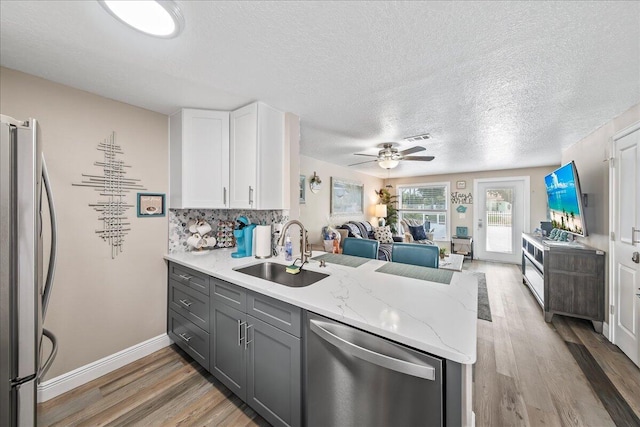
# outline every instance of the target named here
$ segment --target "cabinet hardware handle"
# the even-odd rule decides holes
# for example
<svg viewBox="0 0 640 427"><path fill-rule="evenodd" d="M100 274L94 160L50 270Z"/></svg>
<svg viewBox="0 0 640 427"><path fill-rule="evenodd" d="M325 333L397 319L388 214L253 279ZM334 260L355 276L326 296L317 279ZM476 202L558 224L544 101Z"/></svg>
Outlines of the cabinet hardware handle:
<svg viewBox="0 0 640 427"><path fill-rule="evenodd" d="M227 191L226 187L223 187L223 205L225 205L226 207L227 201L226 203L227 195Z"/></svg>
<svg viewBox="0 0 640 427"><path fill-rule="evenodd" d="M180 276L179 274L179 277L185 280L189 281L191 280L193 276L185 275L181 274Z"/></svg>
<svg viewBox="0 0 640 427"><path fill-rule="evenodd" d="M249 344L254 341L252 340L254 339L248 340L249 328L251 328L254 326L252 325L247 325L245 322L245 347L244 345L245 350L247 349Z"/></svg>
<svg viewBox="0 0 640 427"><path fill-rule="evenodd" d="M241 346L242 344L242 340L243 338L241 334L241 328L244 324L246 327L246 322L241 322L240 318L236 321L238 322L237 328L238 342L238 346ZM245 334L245 341L246 339L246 332Z"/></svg>
<svg viewBox="0 0 640 427"><path fill-rule="evenodd" d="M188 336L184 333L182 333L178 335L186 342L188 342L193 338L189 336Z"/></svg>
<svg viewBox="0 0 640 427"><path fill-rule="evenodd" d="M194 303L187 301L189 300L185 300L181 299L178 301L183 304L185 307L189 307Z"/></svg>
<svg viewBox="0 0 640 427"><path fill-rule="evenodd" d="M250 185L249 187L249 205L252 205L253 203L253 189Z"/></svg>
<svg viewBox="0 0 640 427"><path fill-rule="evenodd" d="M640 240L635 240L635 233L640 233L640 228L638 229L637 229L634 227L632 227L632 244L640 243Z"/></svg>

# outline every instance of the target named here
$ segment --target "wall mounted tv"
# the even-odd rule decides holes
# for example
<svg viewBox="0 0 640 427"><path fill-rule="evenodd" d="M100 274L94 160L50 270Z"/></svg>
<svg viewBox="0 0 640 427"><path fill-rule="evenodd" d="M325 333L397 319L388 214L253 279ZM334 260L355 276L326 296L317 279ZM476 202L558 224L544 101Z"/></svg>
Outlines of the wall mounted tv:
<svg viewBox="0 0 640 427"><path fill-rule="evenodd" d="M584 214L584 210L583 195L581 191L579 179L574 161L571 162L559 168L545 177L545 181L548 199L548 205L550 218L554 228L560 229L579 236L587 236L587 229Z"/></svg>

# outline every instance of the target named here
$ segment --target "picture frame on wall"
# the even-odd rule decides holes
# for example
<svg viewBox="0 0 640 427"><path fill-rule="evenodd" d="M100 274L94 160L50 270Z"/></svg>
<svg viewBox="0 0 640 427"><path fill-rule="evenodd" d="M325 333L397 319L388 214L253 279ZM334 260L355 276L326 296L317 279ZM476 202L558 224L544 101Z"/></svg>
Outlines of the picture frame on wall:
<svg viewBox="0 0 640 427"><path fill-rule="evenodd" d="M331 186L330 211L332 215L351 214L364 214L364 185L360 182L331 177Z"/></svg>
<svg viewBox="0 0 640 427"><path fill-rule="evenodd" d="M306 176L304 175L300 175L299 178L299 203L301 204L305 204L306 202Z"/></svg>
<svg viewBox="0 0 640 427"><path fill-rule="evenodd" d="M154 217L163 217L166 215L165 206L165 194L161 193L137 193L137 217L145 218Z"/></svg>
<svg viewBox="0 0 640 427"><path fill-rule="evenodd" d="M456 188L459 189L466 189L466 181L462 180L456 182Z"/></svg>

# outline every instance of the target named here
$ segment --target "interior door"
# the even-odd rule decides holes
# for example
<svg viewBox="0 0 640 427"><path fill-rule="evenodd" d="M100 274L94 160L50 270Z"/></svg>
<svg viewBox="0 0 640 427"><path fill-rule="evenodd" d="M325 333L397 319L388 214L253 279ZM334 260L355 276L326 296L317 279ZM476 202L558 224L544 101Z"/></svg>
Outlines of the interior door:
<svg viewBox="0 0 640 427"><path fill-rule="evenodd" d="M513 263L521 263L521 248L520 241L522 232L528 227L529 201L528 180L524 178L509 178L505 179L487 179L475 180L474 185L476 197L474 212L475 217L474 244L474 253L475 257L482 260Z"/></svg>
<svg viewBox="0 0 640 427"><path fill-rule="evenodd" d="M615 137L613 143L614 158L611 176L613 203L613 224L612 261L613 294L611 302L614 306L613 323L613 341L635 364L640 366L639 354L640 350L640 267L640 175L639 171L640 161L640 122Z"/></svg>

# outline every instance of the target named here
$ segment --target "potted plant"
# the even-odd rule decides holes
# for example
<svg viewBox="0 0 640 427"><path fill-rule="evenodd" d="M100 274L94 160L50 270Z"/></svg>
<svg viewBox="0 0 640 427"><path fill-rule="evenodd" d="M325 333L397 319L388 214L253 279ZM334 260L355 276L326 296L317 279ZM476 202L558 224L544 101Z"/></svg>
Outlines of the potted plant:
<svg viewBox="0 0 640 427"><path fill-rule="evenodd" d="M447 254L446 249L447 248L441 248L440 247L439 252L440 259L444 259Z"/></svg>

